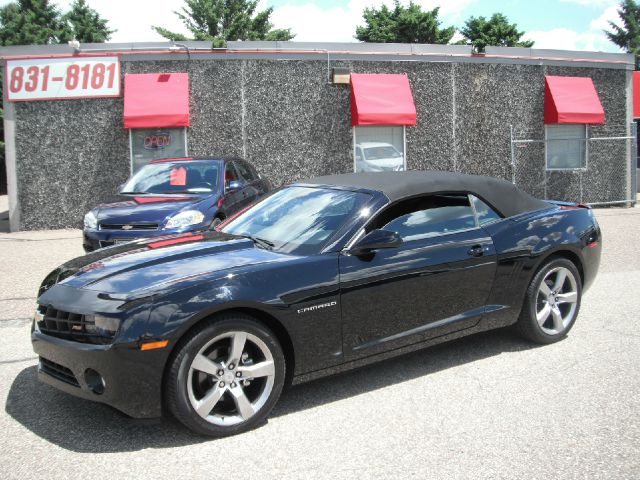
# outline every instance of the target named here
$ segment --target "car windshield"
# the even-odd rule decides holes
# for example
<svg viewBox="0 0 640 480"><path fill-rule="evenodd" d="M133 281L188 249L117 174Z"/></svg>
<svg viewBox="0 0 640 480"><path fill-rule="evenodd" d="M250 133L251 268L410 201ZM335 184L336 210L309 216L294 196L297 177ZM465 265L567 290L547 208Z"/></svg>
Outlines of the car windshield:
<svg viewBox="0 0 640 480"><path fill-rule="evenodd" d="M397 158L402 155L392 146L377 146L375 147L364 148L364 153L366 160L375 160L393 158Z"/></svg>
<svg viewBox="0 0 640 480"><path fill-rule="evenodd" d="M274 249L284 253L309 254L319 251L331 238L342 227L356 214L370 197L368 194L329 189L304 187L287 187L276 192L224 226L221 231L230 234L251 237L257 242L272 244Z"/></svg>
<svg viewBox="0 0 640 480"><path fill-rule="evenodd" d="M176 161L152 163L146 165L131 177L121 189L121 193L150 194L182 194L211 193L217 191L220 171L222 167L222 162L215 160L198 160L196 161Z"/></svg>

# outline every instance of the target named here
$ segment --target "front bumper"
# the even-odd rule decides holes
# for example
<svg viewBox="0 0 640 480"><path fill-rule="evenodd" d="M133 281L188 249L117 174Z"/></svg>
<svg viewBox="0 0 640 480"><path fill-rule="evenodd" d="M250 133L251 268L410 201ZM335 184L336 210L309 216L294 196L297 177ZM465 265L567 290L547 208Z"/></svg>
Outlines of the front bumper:
<svg viewBox="0 0 640 480"><path fill-rule="evenodd" d="M155 418L162 415L162 382L163 370L168 354L168 349L140 351L137 343L104 345L85 344L61 339L33 330L31 337L34 351L41 359L38 370L38 379L58 389L75 396L109 405L134 418ZM95 375L90 374L91 369L96 372L103 378L103 393L95 393Z"/></svg>

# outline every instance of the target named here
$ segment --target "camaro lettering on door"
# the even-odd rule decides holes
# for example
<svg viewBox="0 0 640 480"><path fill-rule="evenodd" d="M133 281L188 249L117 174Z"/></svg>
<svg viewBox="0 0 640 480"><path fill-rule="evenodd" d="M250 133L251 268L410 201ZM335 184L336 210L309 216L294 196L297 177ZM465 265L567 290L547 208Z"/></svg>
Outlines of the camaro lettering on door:
<svg viewBox="0 0 640 480"><path fill-rule="evenodd" d="M312 311L318 310L319 309L331 307L337 305L337 301L331 301L333 302L329 302L322 304L316 305L296 310L298 314L306 313Z"/></svg>

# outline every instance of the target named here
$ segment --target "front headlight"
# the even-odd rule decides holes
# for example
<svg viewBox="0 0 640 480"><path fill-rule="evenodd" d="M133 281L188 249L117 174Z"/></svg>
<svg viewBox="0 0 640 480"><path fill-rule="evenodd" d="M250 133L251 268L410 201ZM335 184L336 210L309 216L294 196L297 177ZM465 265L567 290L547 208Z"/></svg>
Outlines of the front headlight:
<svg viewBox="0 0 640 480"><path fill-rule="evenodd" d="M177 214L170 218L166 224L165 229L169 229L180 228L188 226L202 223L204 219L204 215L201 211L190 210L188 211L184 211Z"/></svg>
<svg viewBox="0 0 640 480"><path fill-rule="evenodd" d="M93 211L90 211L85 215L84 220L84 228L87 229L97 229L97 218Z"/></svg>
<svg viewBox="0 0 640 480"><path fill-rule="evenodd" d="M85 327L88 334L97 335L105 337L113 337L119 329L120 323L120 319L112 317L107 317L99 315L87 316L87 322ZM90 321L93 320L93 325Z"/></svg>

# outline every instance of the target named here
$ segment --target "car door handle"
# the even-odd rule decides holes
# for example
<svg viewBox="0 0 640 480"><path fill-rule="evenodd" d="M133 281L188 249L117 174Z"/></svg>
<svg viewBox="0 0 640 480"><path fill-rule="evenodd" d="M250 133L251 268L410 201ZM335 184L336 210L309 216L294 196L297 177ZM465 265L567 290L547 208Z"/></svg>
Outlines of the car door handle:
<svg viewBox="0 0 640 480"><path fill-rule="evenodd" d="M478 257L482 256L484 254L484 250L482 246L480 245L475 245L470 249L469 249L467 253L471 256Z"/></svg>

